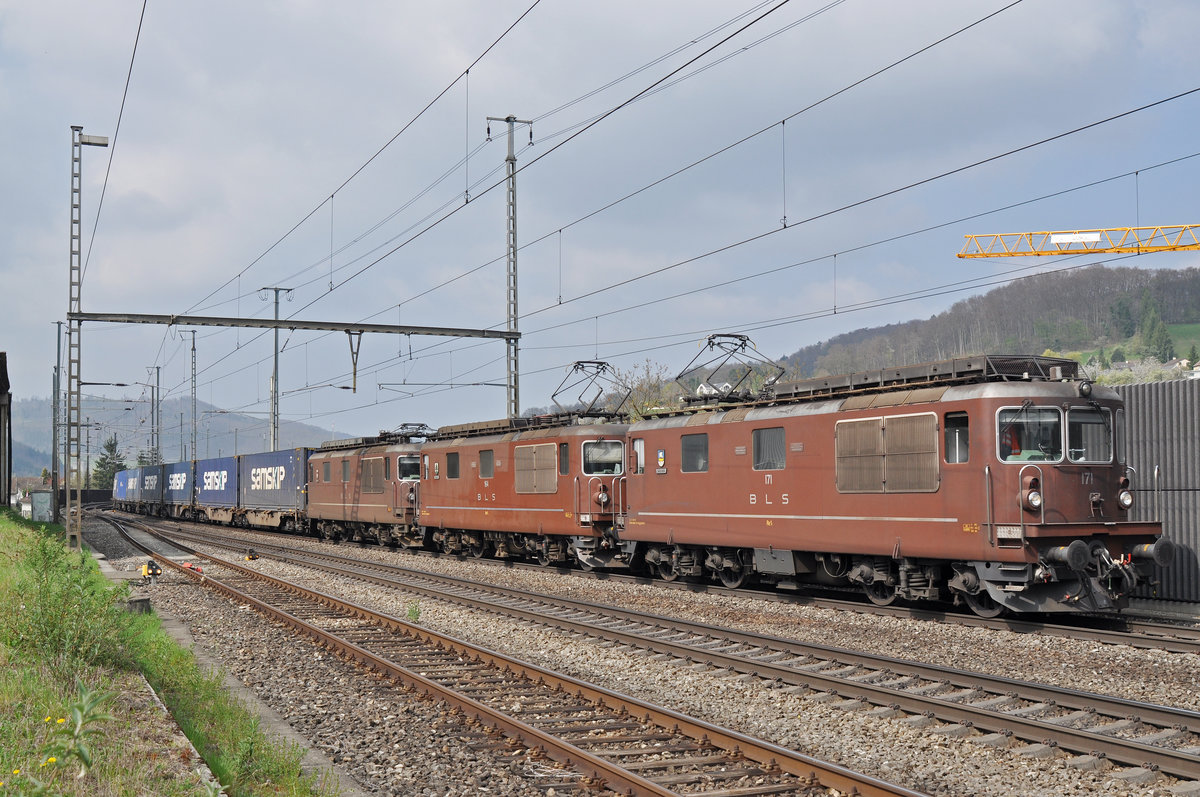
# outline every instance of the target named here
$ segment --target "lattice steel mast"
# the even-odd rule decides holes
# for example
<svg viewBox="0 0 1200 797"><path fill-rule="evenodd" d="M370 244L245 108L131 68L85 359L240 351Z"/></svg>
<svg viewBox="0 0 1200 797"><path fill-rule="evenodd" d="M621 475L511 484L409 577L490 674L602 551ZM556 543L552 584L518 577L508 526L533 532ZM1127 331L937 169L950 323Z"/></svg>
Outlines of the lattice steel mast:
<svg viewBox="0 0 1200 797"><path fill-rule="evenodd" d="M506 160L507 188L507 230L506 234L507 254L507 331L514 336L507 338L507 417L512 418L519 417L519 376L518 331L517 244L516 201L516 159L514 145L514 128L516 124L533 125L531 120L519 120L512 115L502 118L488 117L488 121L506 122L508 126L508 148Z"/></svg>
<svg viewBox="0 0 1200 797"><path fill-rule="evenodd" d="M82 276L81 253L81 158L82 146L108 146L108 138L104 136L83 135L81 126L72 125L72 165L71 188L69 295L68 314L68 387L67 410L67 482L65 486L67 511L66 524L67 539L69 550L81 549L80 440L81 389L80 384L81 342L81 322L70 315L81 312L81 288Z"/></svg>

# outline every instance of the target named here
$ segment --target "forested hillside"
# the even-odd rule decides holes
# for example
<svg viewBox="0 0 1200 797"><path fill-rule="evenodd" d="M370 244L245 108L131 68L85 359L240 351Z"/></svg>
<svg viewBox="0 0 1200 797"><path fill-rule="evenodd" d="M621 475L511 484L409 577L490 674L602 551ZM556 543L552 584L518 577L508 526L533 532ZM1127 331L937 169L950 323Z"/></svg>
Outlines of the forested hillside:
<svg viewBox="0 0 1200 797"><path fill-rule="evenodd" d="M1073 271L1039 275L1013 281L984 295L969 297L930 319L857 330L802 349L782 360L792 374L803 376L848 372L945 359L975 353L1041 353L1047 349L1063 352L1118 348L1130 359L1153 356L1163 362L1171 356L1187 356L1189 348L1169 339L1165 325L1200 323L1200 269L1150 270L1096 266Z"/></svg>

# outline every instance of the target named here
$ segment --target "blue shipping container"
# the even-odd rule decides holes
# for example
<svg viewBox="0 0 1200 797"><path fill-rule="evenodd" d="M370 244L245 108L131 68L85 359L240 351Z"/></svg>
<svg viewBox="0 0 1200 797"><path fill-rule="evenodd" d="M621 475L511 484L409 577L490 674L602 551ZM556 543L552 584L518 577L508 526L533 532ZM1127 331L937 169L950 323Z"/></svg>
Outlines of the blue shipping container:
<svg viewBox="0 0 1200 797"><path fill-rule="evenodd" d="M237 499L238 465L236 457L223 457L196 461L195 467L196 506L207 507L231 508L236 506Z"/></svg>
<svg viewBox="0 0 1200 797"><path fill-rule="evenodd" d="M194 482L192 461L165 465L163 476L165 481L163 497L166 504L170 505L187 506L191 504L192 499Z"/></svg>
<svg viewBox="0 0 1200 797"><path fill-rule="evenodd" d="M305 506L305 472L308 449L301 448L288 450L242 455L239 459L239 507L251 510L262 509L288 511L293 510L303 510Z"/></svg>
<svg viewBox="0 0 1200 797"><path fill-rule="evenodd" d="M146 504L158 505L162 503L163 491L163 480L162 473L164 465L150 465L139 469L139 483L137 495L137 500Z"/></svg>
<svg viewBox="0 0 1200 797"><path fill-rule="evenodd" d="M114 500L119 501L130 501L134 499L138 482L138 471L135 469L127 469L117 473L114 480Z"/></svg>

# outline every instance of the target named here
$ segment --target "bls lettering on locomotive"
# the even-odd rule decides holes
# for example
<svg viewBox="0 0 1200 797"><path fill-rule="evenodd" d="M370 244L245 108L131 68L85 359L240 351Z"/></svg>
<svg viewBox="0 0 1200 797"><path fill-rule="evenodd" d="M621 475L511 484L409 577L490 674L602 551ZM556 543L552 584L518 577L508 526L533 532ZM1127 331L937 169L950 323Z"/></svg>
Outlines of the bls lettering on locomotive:
<svg viewBox="0 0 1200 797"><path fill-rule="evenodd" d="M282 465L273 467L255 468L251 470L250 490L274 490L279 489L283 486L286 474L286 468Z"/></svg>

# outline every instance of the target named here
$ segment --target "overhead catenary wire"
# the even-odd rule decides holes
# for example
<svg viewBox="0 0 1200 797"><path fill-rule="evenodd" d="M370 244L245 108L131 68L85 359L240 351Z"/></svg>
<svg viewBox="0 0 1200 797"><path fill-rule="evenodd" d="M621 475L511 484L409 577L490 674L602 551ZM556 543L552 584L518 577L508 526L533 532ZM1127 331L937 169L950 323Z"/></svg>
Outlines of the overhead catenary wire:
<svg viewBox="0 0 1200 797"><path fill-rule="evenodd" d="M143 2L129 64L116 124L109 149L105 175L86 254L80 275L80 281L86 278L87 270L94 244L112 165L115 153L128 94L148 0L143 0Z"/></svg>
<svg viewBox="0 0 1200 797"><path fill-rule="evenodd" d="M562 229L562 227L559 227L559 229ZM558 232L558 230L555 231Z"/></svg>
<svg viewBox="0 0 1200 797"><path fill-rule="evenodd" d="M1067 135L1085 130L1100 124L1117 119L1140 110L1143 110L1173 99L1177 99L1193 92L1184 92L1177 95L1152 103L1124 112L1125 113L1115 115L1089 124L1048 138L1012 150L992 156L989 158L978 161L972 164L968 164L953 170L939 174L929 178L909 184L875 196L870 198L846 205L841 208L835 209L811 218L820 218L826 215L857 206L869 201L893 194L899 191L905 190L945 176L956 173L965 169L991 161L1001 157L1019 152L1034 146L1061 138ZM572 299L564 300L564 303L568 303L572 301L578 301L579 299L594 295L601 291L597 291ZM649 276L655 273L661 273L661 271L665 269L660 269L641 277ZM619 285L613 285L601 290L610 290L615 287L619 287ZM542 311L534 311L534 313L529 313L522 317L525 317L535 314ZM677 263L665 268L672 268L682 264ZM902 59L895 63L901 63L908 58ZM946 37L938 41L944 41ZM1010 6L1006 6L1006 8L1011 7L1012 3ZM962 28L960 31L968 28ZM836 96L836 92L835 94L829 96ZM722 250L713 250L717 252ZM815 105L820 103L813 103ZM557 230L556 232L552 234L557 234ZM977 22L972 24L978 24ZM549 309L548 307L543 309ZM787 118L792 118L791 116ZM878 72L874 74L880 73Z"/></svg>
<svg viewBox="0 0 1200 797"><path fill-rule="evenodd" d="M400 137L419 120L444 96L477 65L527 17L542 0L535 1L452 81L442 89L369 158L345 179L330 195L330 198L345 188ZM327 199L321 202L241 271L204 297L192 307L202 304L216 294L231 284L233 280L243 275L256 264L277 247L326 204Z"/></svg>

